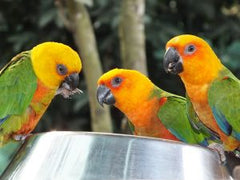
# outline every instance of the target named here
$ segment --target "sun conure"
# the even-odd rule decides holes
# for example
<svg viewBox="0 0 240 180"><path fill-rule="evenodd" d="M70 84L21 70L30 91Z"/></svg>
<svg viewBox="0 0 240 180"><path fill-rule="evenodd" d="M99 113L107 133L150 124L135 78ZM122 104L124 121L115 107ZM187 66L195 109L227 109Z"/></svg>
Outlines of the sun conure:
<svg viewBox="0 0 240 180"><path fill-rule="evenodd" d="M79 83L79 73L82 67L80 58L76 52L68 46L60 43L52 42L46 42L36 46L32 49L21 53L15 56L0 72L0 145L6 144L11 138L20 139L29 134L35 127L41 117L56 94L60 94L67 97L80 91L77 87Z"/></svg>
<svg viewBox="0 0 240 180"><path fill-rule="evenodd" d="M144 136L156 137L179 141L179 140L187 143L196 144L207 146L210 139L217 140L218 138L211 134L204 135L192 127L188 118L186 110L186 101L183 97L166 92L154 85L146 76L135 70L119 69L113 69L101 76L98 81L97 97L98 101L102 106L104 104L113 105L123 112L128 118L130 122L131 128L134 134ZM196 118L196 116L190 116Z"/></svg>
<svg viewBox="0 0 240 180"><path fill-rule="evenodd" d="M187 95L192 104L194 109L202 123L212 130L219 134L220 137L223 142L224 148L227 151L231 151L239 147L240 143L240 82L221 62L206 41L194 35L181 35L173 38L166 43L166 51L163 64L166 71L175 74L179 74L185 86Z"/></svg>

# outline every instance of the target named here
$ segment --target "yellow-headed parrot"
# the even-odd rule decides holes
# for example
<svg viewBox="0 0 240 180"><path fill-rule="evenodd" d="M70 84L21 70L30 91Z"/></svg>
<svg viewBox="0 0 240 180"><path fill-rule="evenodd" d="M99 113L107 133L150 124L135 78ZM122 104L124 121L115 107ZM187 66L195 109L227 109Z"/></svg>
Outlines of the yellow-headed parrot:
<svg viewBox="0 0 240 180"><path fill-rule="evenodd" d="M68 46L61 43L51 42L46 42L36 46L32 49L21 53L15 56L0 72L0 145L3 145L11 139L21 139L30 133L35 127L41 117L56 94L61 94L66 97L80 91L77 87L79 83L79 73L82 67L80 58L76 52Z"/></svg>

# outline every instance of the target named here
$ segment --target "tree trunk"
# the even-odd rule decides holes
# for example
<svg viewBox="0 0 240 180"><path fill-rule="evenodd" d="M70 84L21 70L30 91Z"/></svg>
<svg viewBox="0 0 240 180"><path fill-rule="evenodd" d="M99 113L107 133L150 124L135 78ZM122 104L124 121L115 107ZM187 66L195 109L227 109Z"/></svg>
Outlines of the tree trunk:
<svg viewBox="0 0 240 180"><path fill-rule="evenodd" d="M124 68L133 69L137 70L147 75L146 59L145 48L144 22L145 2L144 0L122 0L122 5L120 15L119 33L120 41L121 53L122 63Z"/></svg>
<svg viewBox="0 0 240 180"><path fill-rule="evenodd" d="M123 68L132 69L138 70L146 75L148 74L147 71L146 59L145 48L145 39L144 26L144 22L143 17L144 19L145 5L145 0L122 0L120 16L119 33L121 53L121 57L122 63ZM121 127L122 131L126 133L130 133L127 121L129 121L125 118L123 118Z"/></svg>
<svg viewBox="0 0 240 180"><path fill-rule="evenodd" d="M96 99L96 94L97 82L98 78L102 75L102 69L97 49L95 36L89 15L87 10L82 3L72 0L67 0L68 13L70 19L71 29L73 33L74 39L78 47L83 65L83 70L84 74L87 84L88 91L90 104L91 118L91 126L93 131L112 132L112 125L109 108L108 107L102 108L98 103Z"/></svg>

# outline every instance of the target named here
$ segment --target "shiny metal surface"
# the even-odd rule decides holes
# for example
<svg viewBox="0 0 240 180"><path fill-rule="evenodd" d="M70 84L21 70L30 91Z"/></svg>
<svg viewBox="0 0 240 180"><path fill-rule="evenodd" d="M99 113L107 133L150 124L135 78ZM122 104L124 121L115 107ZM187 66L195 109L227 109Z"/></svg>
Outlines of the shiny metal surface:
<svg viewBox="0 0 240 180"><path fill-rule="evenodd" d="M18 154L14 159L1 178L2 179L27 180L106 180L110 179L115 180L144 179L171 180L228 180L230 177L225 168L219 165L214 153L204 148L166 141L157 139L145 138L123 135L103 134L76 132L51 132L31 136L25 143L20 150Z"/></svg>
<svg viewBox="0 0 240 180"><path fill-rule="evenodd" d="M18 141L12 141L2 147L0 147L0 175L1 175L12 161L14 157L15 157L22 145L22 142Z"/></svg>

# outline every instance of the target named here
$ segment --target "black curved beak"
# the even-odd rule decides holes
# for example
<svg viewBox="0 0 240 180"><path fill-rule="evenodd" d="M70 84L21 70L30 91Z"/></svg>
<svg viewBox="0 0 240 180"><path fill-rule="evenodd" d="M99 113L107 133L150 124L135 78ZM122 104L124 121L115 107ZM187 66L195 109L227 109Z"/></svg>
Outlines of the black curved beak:
<svg viewBox="0 0 240 180"><path fill-rule="evenodd" d="M114 97L110 89L108 88L104 85L99 85L97 89L97 98L98 102L102 107L104 103L108 105L112 105L116 103L114 102L116 102Z"/></svg>
<svg viewBox="0 0 240 180"><path fill-rule="evenodd" d="M65 77L64 81L62 82L60 86L56 92L56 95L60 94L65 98L67 98L72 95L77 93L81 93L82 91L76 87L80 86L79 85L79 74L77 73L73 73L69 75L70 76Z"/></svg>
<svg viewBox="0 0 240 180"><path fill-rule="evenodd" d="M175 48L171 47L169 48L168 48L164 56L163 63L164 70L167 72L169 72L173 74L178 74L182 72L183 70L183 64L182 59L178 52Z"/></svg>
<svg viewBox="0 0 240 180"><path fill-rule="evenodd" d="M69 90L73 90L77 88L79 85L79 74L78 73L74 73L72 74L71 74L65 78L64 82L62 83L66 83L69 87Z"/></svg>

